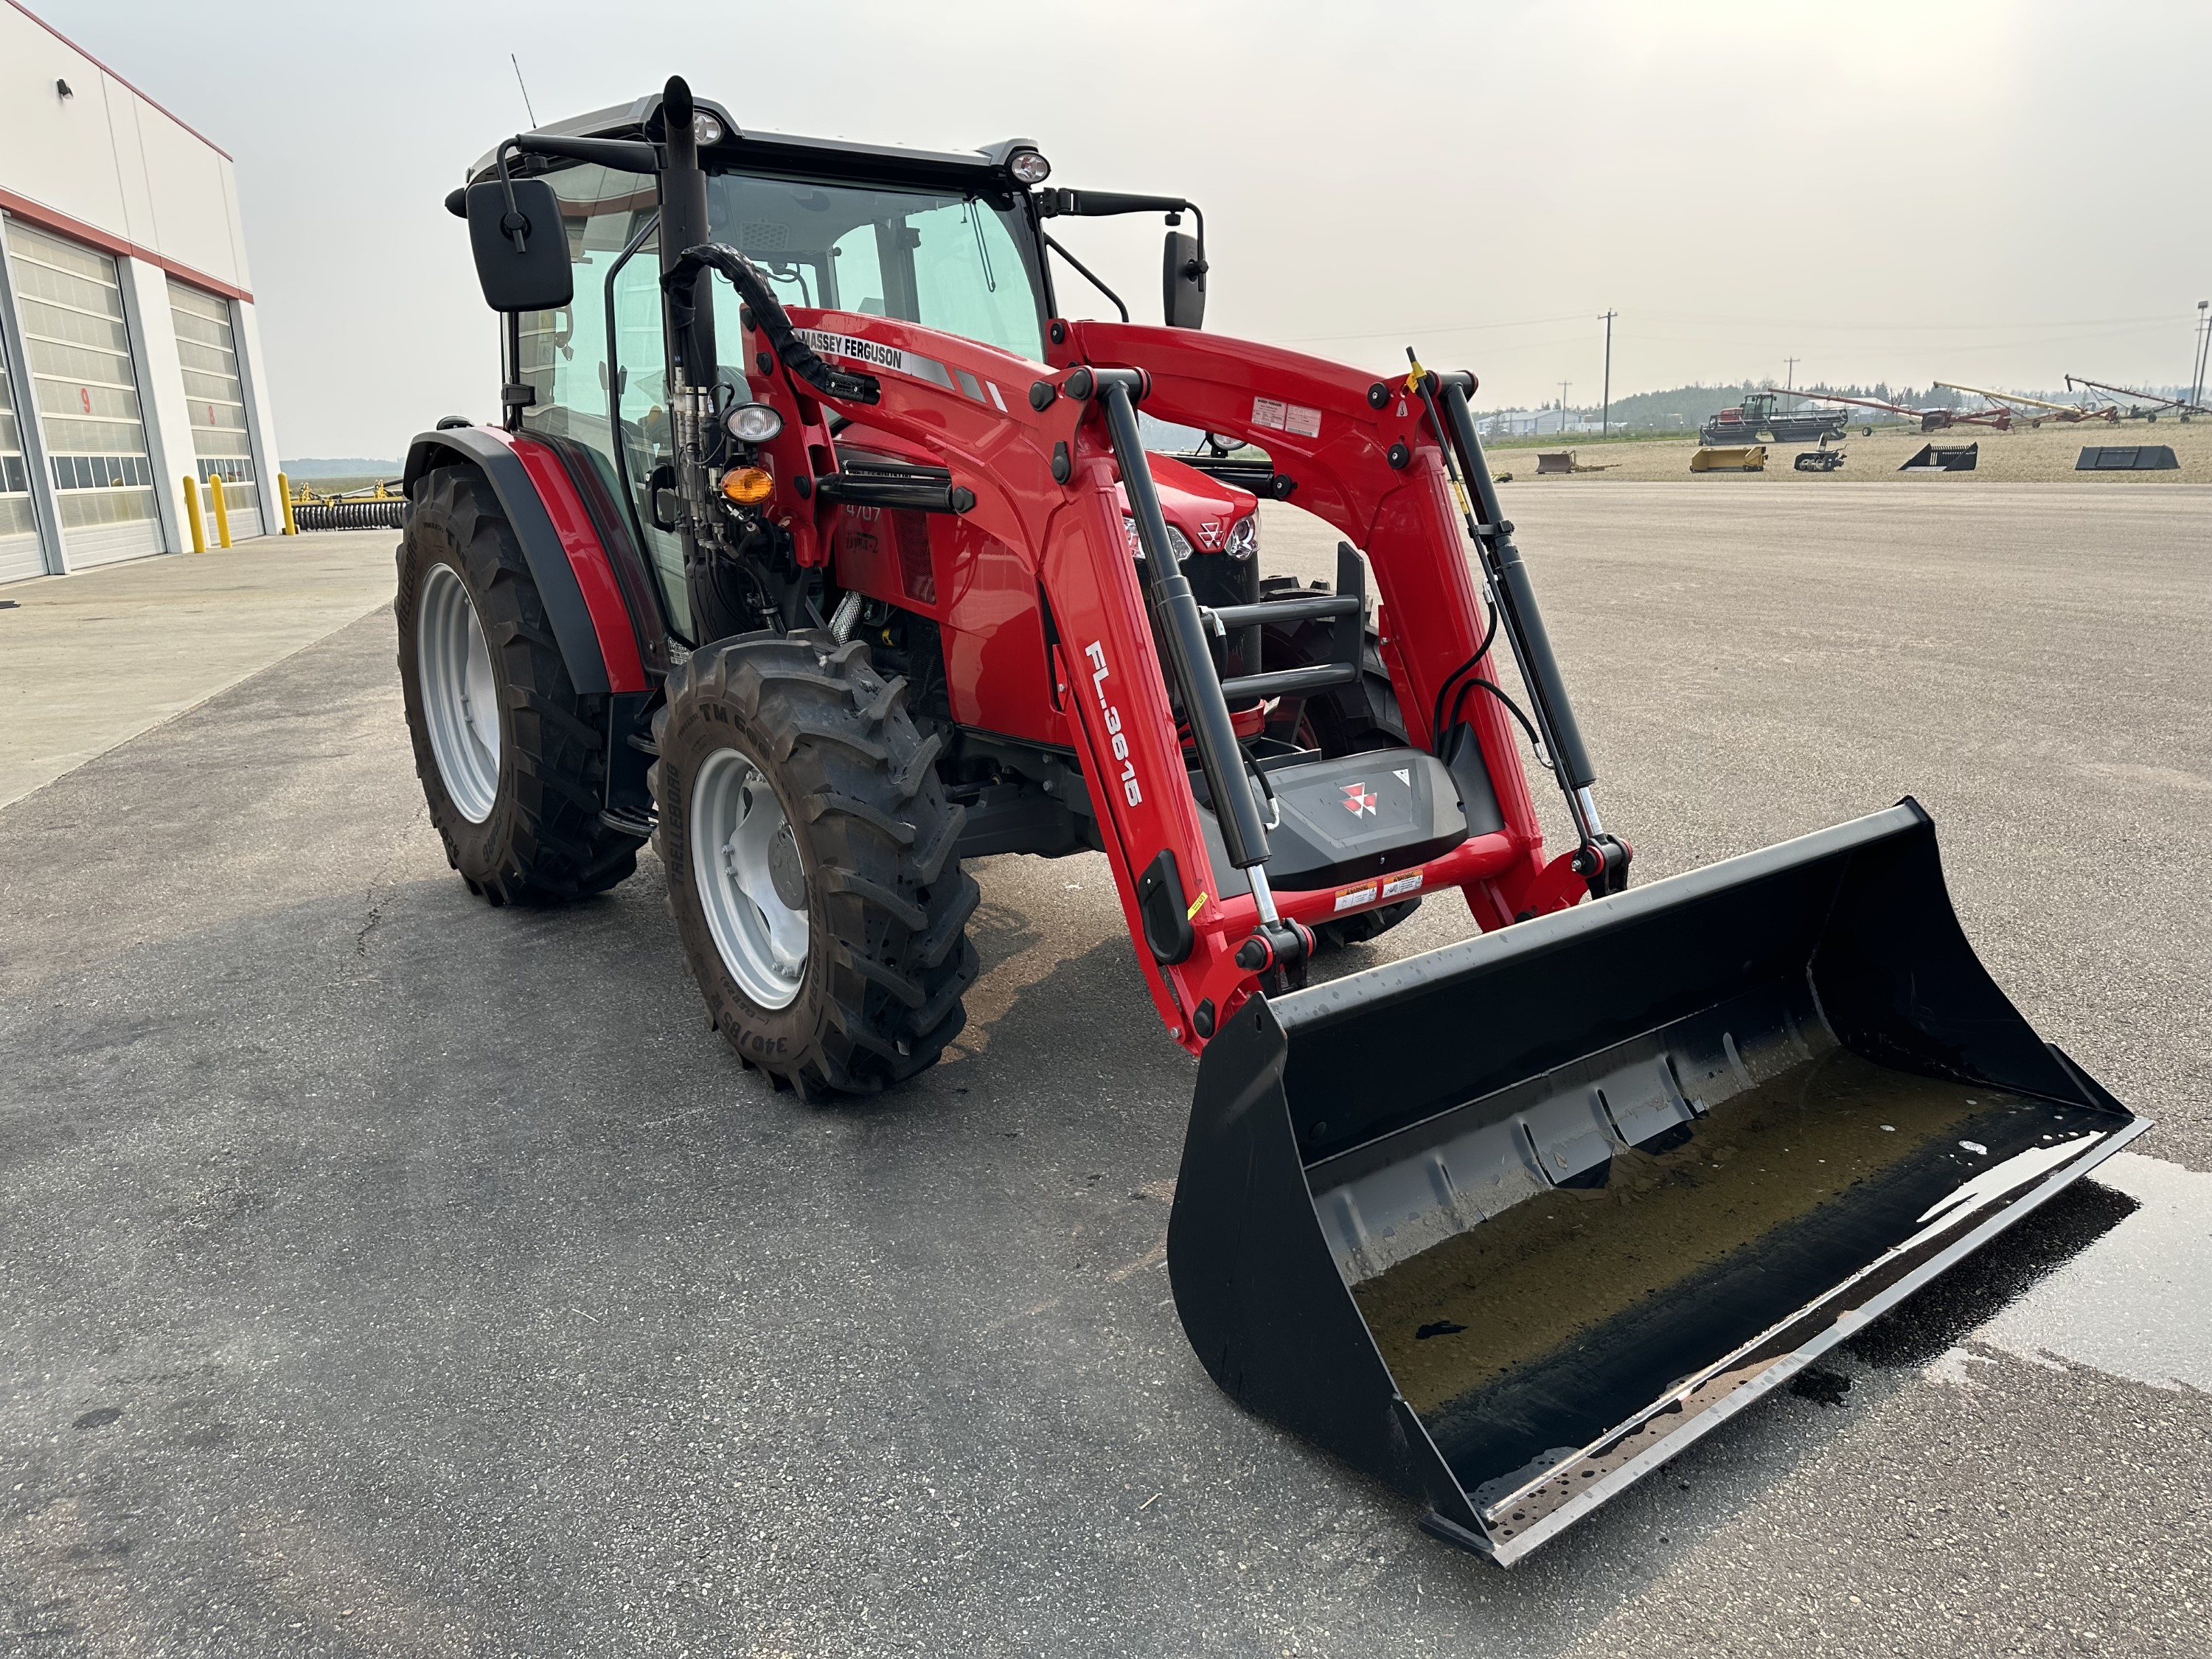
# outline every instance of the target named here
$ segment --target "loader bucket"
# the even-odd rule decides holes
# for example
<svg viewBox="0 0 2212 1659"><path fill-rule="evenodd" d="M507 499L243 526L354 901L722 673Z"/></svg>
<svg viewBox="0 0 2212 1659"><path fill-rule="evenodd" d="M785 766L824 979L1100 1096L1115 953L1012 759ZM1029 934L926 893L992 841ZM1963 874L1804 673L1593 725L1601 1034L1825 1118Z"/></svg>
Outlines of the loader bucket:
<svg viewBox="0 0 2212 1659"><path fill-rule="evenodd" d="M1508 1564L1605 1501L2015 1222L2148 1127L2030 1029L1981 967L1948 903L1931 818L1911 799L1891 810L1759 852L1237 1012L1205 1049L1169 1232L1169 1264L1180 1317L1207 1371L1236 1400L1427 1505L1429 1531Z"/></svg>

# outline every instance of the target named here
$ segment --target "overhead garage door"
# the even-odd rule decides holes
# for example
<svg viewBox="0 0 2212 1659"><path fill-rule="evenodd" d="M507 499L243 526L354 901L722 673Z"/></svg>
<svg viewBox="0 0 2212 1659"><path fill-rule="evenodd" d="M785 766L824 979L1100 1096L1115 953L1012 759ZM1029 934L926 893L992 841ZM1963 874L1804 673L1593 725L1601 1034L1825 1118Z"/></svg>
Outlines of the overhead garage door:
<svg viewBox="0 0 2212 1659"><path fill-rule="evenodd" d="M211 477L223 479L225 505L234 540L264 534L260 488L252 456L240 368L228 302L171 278L168 286L199 477L204 488Z"/></svg>
<svg viewBox="0 0 2212 1659"><path fill-rule="evenodd" d="M57 490L64 547L72 569L159 552L161 544L152 477L117 267L110 256L11 220L8 233L10 268L20 309L33 402L38 409Z"/></svg>
<svg viewBox="0 0 2212 1659"><path fill-rule="evenodd" d="M20 428L4 357L0 357L0 582L9 582L45 574L45 566L35 524Z"/></svg>

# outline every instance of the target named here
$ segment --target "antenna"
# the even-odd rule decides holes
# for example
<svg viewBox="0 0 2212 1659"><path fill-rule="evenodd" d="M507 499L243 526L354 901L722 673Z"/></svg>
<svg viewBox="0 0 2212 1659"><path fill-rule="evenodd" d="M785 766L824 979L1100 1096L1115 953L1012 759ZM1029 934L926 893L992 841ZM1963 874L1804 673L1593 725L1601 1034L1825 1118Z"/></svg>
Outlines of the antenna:
<svg viewBox="0 0 2212 1659"><path fill-rule="evenodd" d="M514 67L519 88L525 100L526 113L533 130L538 126L526 84L523 78L516 55L511 52L510 60Z"/></svg>

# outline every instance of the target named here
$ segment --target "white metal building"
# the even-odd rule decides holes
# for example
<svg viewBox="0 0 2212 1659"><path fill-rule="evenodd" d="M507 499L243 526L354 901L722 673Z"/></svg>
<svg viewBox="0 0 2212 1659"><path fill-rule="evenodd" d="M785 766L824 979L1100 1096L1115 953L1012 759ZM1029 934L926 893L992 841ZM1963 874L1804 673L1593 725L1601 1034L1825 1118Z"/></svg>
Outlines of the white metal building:
<svg viewBox="0 0 2212 1659"><path fill-rule="evenodd" d="M0 583L190 547L185 479L196 481L205 515L209 478L222 477L233 540L255 536L276 528L276 451L230 156L65 40L15 0L0 0Z"/></svg>

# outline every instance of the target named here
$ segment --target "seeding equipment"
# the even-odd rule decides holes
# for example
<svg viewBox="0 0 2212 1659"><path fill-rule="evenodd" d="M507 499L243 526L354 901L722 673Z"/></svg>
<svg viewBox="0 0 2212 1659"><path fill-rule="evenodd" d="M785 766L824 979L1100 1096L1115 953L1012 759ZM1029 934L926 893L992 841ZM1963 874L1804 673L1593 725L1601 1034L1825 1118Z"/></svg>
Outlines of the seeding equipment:
<svg viewBox="0 0 2212 1659"><path fill-rule="evenodd" d="M653 840L691 972L736 1057L809 1099L891 1089L937 1061L962 1025L979 855L1103 854L1159 1018L1198 1065L1167 1244L1176 1304L1199 1358L1234 1399L1410 1496L1439 1538L1510 1562L1650 1470L2075 1179L2143 1126L2022 1020L1978 963L1948 904L1930 818L1913 802L1690 874L1629 888L1630 848L1600 820L1592 761L1468 409L1474 376L1411 366L1378 374L1204 331L1204 219L1184 198L1056 189L1033 143L945 155L749 132L674 79L662 95L504 141L458 192L486 301L503 316L503 419L444 421L410 447L396 607L404 703L431 816L461 877L491 903L575 899L620 882ZM1164 214L1162 327L1068 317L1054 269L1097 284L1048 229L1067 216ZM1316 949L1450 890L1464 896L1480 936L1439 951L1305 986ZM1255 508L1264 497L1316 514L1343 538L1329 590L1261 579ZM1179 461L1144 452L1138 409L1222 440ZM1524 736L1572 831L1547 848L1519 745Z"/></svg>

